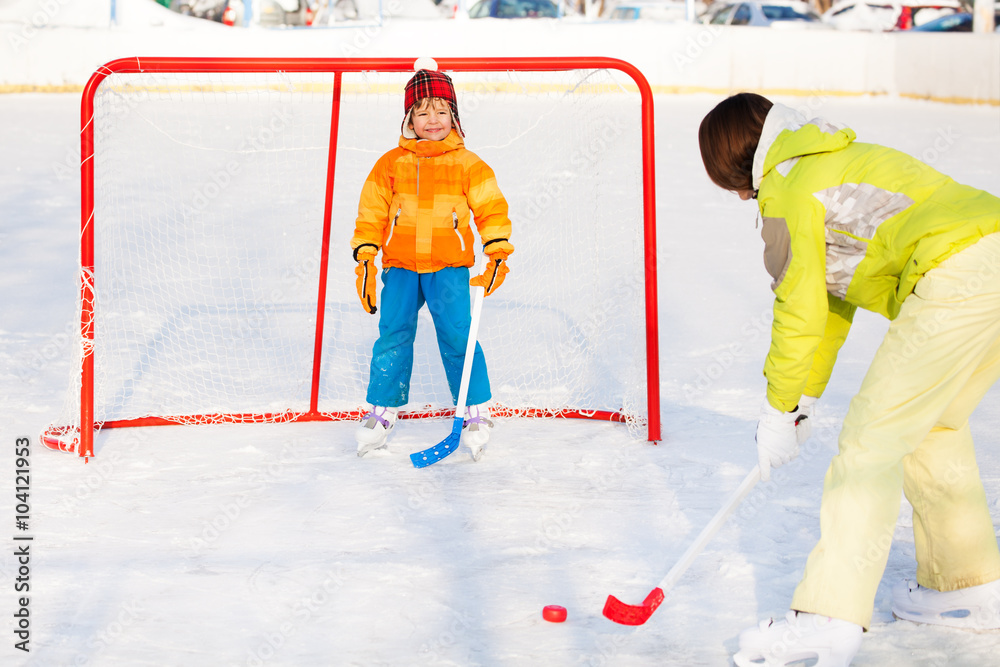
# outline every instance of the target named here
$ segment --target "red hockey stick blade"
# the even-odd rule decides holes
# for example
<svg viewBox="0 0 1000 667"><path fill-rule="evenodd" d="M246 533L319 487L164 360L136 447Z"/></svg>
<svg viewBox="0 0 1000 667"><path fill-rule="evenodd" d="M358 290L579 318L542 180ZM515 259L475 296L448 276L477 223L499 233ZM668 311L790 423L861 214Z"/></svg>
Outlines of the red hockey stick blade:
<svg viewBox="0 0 1000 667"><path fill-rule="evenodd" d="M650 592L641 605L630 605L622 602L610 594L602 611L605 617L618 624L635 626L644 624L663 601L665 596L663 590L657 587Z"/></svg>

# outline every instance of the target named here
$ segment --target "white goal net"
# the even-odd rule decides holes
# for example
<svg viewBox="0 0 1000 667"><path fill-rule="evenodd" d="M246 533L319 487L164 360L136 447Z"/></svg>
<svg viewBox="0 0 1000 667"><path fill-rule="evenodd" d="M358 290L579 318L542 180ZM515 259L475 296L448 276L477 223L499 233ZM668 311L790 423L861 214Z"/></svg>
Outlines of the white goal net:
<svg viewBox="0 0 1000 667"><path fill-rule="evenodd" d="M80 429L147 424L354 418L363 409L378 318L364 312L358 300L350 245L362 184L377 159L398 143L407 71L355 71L341 59L328 71L298 71L287 63L270 71L229 71L221 60L216 71L170 71L169 64L114 68L84 93L93 97L91 165L84 138L84 163L94 176L90 217L85 173L81 308L81 359L65 412L44 435L48 445L89 454L77 446ZM644 184L643 97L631 76L613 68L586 67L547 71L483 71L441 63L455 82L466 146L490 164L509 203L514 248L507 280L484 304L479 339L486 355L496 414L602 416L623 421L639 436L660 437L647 430L650 406L648 351L655 350L655 317L649 322L650 275L656 278ZM440 414L453 406L429 314L423 309L418 325L409 414Z"/></svg>

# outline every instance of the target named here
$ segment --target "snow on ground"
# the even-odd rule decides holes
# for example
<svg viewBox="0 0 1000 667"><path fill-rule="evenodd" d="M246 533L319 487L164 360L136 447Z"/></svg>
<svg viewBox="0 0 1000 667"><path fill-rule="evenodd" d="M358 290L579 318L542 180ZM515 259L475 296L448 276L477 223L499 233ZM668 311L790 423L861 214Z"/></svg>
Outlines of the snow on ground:
<svg viewBox="0 0 1000 667"><path fill-rule="evenodd" d="M357 460L350 424L184 427L112 430L100 435L100 455L89 463L41 448L36 434L60 411L70 370L79 192L77 95L0 95L5 160L0 168L0 403L6 484L0 485L0 515L11 527L0 563L1 664L42 666L361 665L727 665L739 631L766 615L783 613L817 535L821 483L845 409L885 328L883 319L860 313L819 410L816 438L774 482L759 486L698 559L647 624L637 629L614 625L600 615L607 594L639 604L754 464L753 430L763 391L760 369L766 350L770 299L753 206L713 187L704 175L696 147L696 124L717 99L706 95L656 97L661 380L664 441L657 447L631 440L623 428L606 424L512 420L500 423L485 458L475 465L462 452L429 469L413 470L406 455L441 439L450 426L444 421L401 424L388 452ZM818 98L781 100L853 126L860 137L912 152L966 183L1000 193L1000 114L997 109L892 100ZM993 664L999 637L891 622L888 587L914 572L911 519L904 501L872 628L854 665L967 666ZM1000 390L993 389L972 419L994 522L1000 521ZM15 649L19 575L14 536L30 535L30 654ZM15 438L31 438L31 522L28 534L15 531ZM557 626L540 618L546 603L567 606L569 621Z"/></svg>
<svg viewBox="0 0 1000 667"><path fill-rule="evenodd" d="M430 469L414 470L406 454L443 438L447 422L401 425L388 454L358 460L349 424L177 427L109 431L101 436L100 455L89 464L39 447L35 435L60 408L70 364L66 337L73 311L78 184L66 170L78 131L76 95L21 95L0 97L0 123L20 130L8 138L0 190L3 211L0 370L7 477L0 515L14 521L14 438L31 437L31 654L14 649L17 568L13 538L0 561L0 588L5 620L3 665L726 665L738 632L761 616L783 612L817 534L821 482L845 408L886 325L878 317L859 317L822 405L816 440L778 481L758 488L702 555L648 623L639 629L615 626L599 613L608 594L639 604L754 464L753 427L763 388L759 371L766 344L769 298L752 206L713 189L701 172L694 136L698 120L717 101L709 96L657 97L663 444L635 443L621 427L594 423L509 421L500 424L486 457L475 465L461 453ZM996 109L867 99L821 101L819 113L850 123L860 134L926 157L962 180L1000 192L994 161L1000 144ZM909 515L905 503L875 618L855 665L988 665L998 637L890 622L888 585L913 571ZM1000 524L999 393L994 389L974 416L983 472L995 517ZM567 606L570 620L557 626L540 618L546 603Z"/></svg>

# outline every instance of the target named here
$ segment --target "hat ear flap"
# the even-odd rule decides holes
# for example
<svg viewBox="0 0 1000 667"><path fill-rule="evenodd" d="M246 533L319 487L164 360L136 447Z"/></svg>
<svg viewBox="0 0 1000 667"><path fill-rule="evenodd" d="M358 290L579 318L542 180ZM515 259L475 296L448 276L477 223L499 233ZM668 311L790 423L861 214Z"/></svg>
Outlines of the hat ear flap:
<svg viewBox="0 0 1000 667"><path fill-rule="evenodd" d="M408 139L416 139L417 137L411 126L411 118L413 110L412 105L404 116L401 127L401 132L402 136Z"/></svg>
<svg viewBox="0 0 1000 667"><path fill-rule="evenodd" d="M457 101L448 100L448 105L451 115L452 125L459 135L464 138L465 134L462 128L457 108Z"/></svg>

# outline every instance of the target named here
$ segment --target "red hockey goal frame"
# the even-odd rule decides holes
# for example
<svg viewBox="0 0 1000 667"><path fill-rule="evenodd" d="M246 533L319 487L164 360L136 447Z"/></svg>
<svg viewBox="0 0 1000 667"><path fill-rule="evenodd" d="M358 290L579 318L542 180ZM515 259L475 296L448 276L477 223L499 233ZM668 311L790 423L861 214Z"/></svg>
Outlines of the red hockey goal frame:
<svg viewBox="0 0 1000 667"><path fill-rule="evenodd" d="M252 73L299 72L334 73L325 209L317 296L315 344L309 409L305 412L186 415L182 418L152 417L106 421L96 426L106 428L194 423L299 422L359 419L359 412L320 412L318 408L333 188L339 120L342 74L372 70L412 72L415 58L135 58L113 60L95 71L83 90L81 108L81 238L80 333L82 344L79 439L67 443L65 427L51 426L42 436L43 443L50 448L76 452L80 457L94 457L95 397L94 339L97 334L94 324L95 212L95 156L94 100L101 83L110 75L141 73L204 73L223 72ZM645 298L647 409L647 440L654 442L661 440L659 378L653 99L651 88L640 70L625 61L604 57L526 58L437 58L438 69L448 71L472 70L485 72L520 71L550 72L577 69L616 69L631 78L639 90L641 101L641 144ZM624 422L623 414L613 411L587 411L563 410L555 416ZM402 413L402 419L451 415L448 410L428 410ZM503 416L502 405L493 410Z"/></svg>

